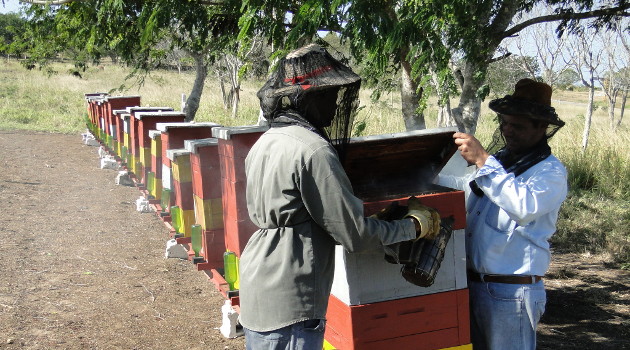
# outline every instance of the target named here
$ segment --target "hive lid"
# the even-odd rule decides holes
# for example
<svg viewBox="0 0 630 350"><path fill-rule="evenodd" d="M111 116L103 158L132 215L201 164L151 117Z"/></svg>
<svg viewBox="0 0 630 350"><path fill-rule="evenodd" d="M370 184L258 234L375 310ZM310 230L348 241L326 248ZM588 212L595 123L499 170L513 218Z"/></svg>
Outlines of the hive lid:
<svg viewBox="0 0 630 350"><path fill-rule="evenodd" d="M140 106L129 106L125 108L127 112L134 115L140 112L149 112L168 111L173 111L173 108L164 106L165 107L160 107Z"/></svg>
<svg viewBox="0 0 630 350"><path fill-rule="evenodd" d="M176 157L178 157L184 155L189 155L190 153L191 152L186 149L182 148L177 148L179 149L171 149L166 151L167 158L172 161L174 161Z"/></svg>
<svg viewBox="0 0 630 350"><path fill-rule="evenodd" d="M136 99L141 97L142 96L136 95L127 95L129 96L122 95L118 95L114 96L110 95L105 95L104 98L107 101L118 99L123 99L121 100L128 99Z"/></svg>
<svg viewBox="0 0 630 350"><path fill-rule="evenodd" d="M439 128L353 138L348 145L343 165L352 184L355 195L365 201L390 198L399 195L403 196L426 192L432 187L433 180L457 149L452 136L458 130L455 128Z"/></svg>
<svg viewBox="0 0 630 350"><path fill-rule="evenodd" d="M199 146L200 147L213 146L217 146L219 141L215 138L206 138L202 139L184 140L185 148L185 149L192 153L198 153Z"/></svg>
<svg viewBox="0 0 630 350"><path fill-rule="evenodd" d="M86 100L91 101L91 100L104 99L107 95L108 97L108 93L100 92L96 92L94 93L85 93L84 95Z"/></svg>
<svg viewBox="0 0 630 350"><path fill-rule="evenodd" d="M156 129L162 132L167 133L169 129L178 128L198 128L203 127L205 128L210 127L214 128L216 127L220 127L221 125L211 122L169 122L165 123L156 123Z"/></svg>
<svg viewBox="0 0 630 350"><path fill-rule="evenodd" d="M225 127L215 128L212 131L212 136L215 138L227 140L231 139L232 134L233 135L251 133L261 133L267 131L270 127L266 125L248 125L246 126Z"/></svg>
<svg viewBox="0 0 630 350"><path fill-rule="evenodd" d="M172 111L172 109L170 110L148 111L136 112L134 113L134 117L139 120L141 120L144 118L167 117L186 117L185 113L176 111Z"/></svg>
<svg viewBox="0 0 630 350"><path fill-rule="evenodd" d="M161 134L161 131L157 130L149 130L148 133L149 137L153 139L154 139L158 138Z"/></svg>

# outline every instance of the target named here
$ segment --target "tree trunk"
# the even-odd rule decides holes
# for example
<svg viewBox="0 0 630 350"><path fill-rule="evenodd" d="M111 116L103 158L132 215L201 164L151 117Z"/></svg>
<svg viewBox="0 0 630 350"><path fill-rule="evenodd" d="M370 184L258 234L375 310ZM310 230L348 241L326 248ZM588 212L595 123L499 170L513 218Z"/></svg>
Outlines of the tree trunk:
<svg viewBox="0 0 630 350"><path fill-rule="evenodd" d="M608 99L609 105L608 109L609 121L610 129L613 130L615 129L615 114L616 100L618 91L613 91L609 97Z"/></svg>
<svg viewBox="0 0 630 350"><path fill-rule="evenodd" d="M418 83L411 78L411 64L407 61L406 56L400 55L404 58L402 61L401 93L402 113L405 124L406 130L417 130L426 129L426 125L423 113L419 113L419 102L422 92L418 93Z"/></svg>
<svg viewBox="0 0 630 350"><path fill-rule="evenodd" d="M474 77L478 71L479 72L482 67L476 64L469 62L465 62L461 72L463 79L462 90L458 106L452 110L452 115L459 130L473 135L476 131L477 122L479 117L481 106L481 101L477 93L483 84L483 80Z"/></svg>
<svg viewBox="0 0 630 350"><path fill-rule="evenodd" d="M199 107L200 101L204 86L205 81L207 74L207 67L204 61L204 58L202 54L194 54L193 57L195 61L196 71L196 75L192 90L186 102L185 108L183 112L186 114L185 121L189 122L194 120L197 111Z"/></svg>
<svg viewBox="0 0 630 350"><path fill-rule="evenodd" d="M620 115L615 125L614 130L615 130L621 125L625 110L626 103L628 94L628 89L624 90L622 99L621 106Z"/></svg>
<svg viewBox="0 0 630 350"><path fill-rule="evenodd" d="M582 145L582 154L585 154L588 144L589 137L593 111L594 97L595 88L593 79L591 79L589 90L589 97L586 114L585 118L585 122L583 134Z"/></svg>
<svg viewBox="0 0 630 350"><path fill-rule="evenodd" d="M444 96L444 93L440 82L436 72L432 68L431 72L431 76L432 82L435 87L438 101L437 127L444 127L455 126L456 124L452 116L451 106L450 103L450 99L446 98L445 102L441 102Z"/></svg>
<svg viewBox="0 0 630 350"><path fill-rule="evenodd" d="M238 107L240 100L240 82L239 71L242 65L241 60L237 56L228 54L226 58L228 73L230 77L230 82L231 86L230 93L230 101L232 109L232 118L236 118L238 111Z"/></svg>

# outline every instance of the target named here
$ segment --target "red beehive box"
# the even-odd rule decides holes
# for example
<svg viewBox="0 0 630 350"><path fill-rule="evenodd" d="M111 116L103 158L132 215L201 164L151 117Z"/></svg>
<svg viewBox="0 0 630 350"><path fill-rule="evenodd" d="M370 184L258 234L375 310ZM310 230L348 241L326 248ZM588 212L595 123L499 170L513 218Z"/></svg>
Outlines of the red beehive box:
<svg viewBox="0 0 630 350"><path fill-rule="evenodd" d="M190 160L192 175L192 183L195 213L195 223L201 225L202 231L202 244L201 255L205 261L197 264L197 270L207 270L223 268L223 254L225 250L225 244L223 218L220 162L218 151L218 141L215 137L196 140L187 140L184 145L190 153Z"/></svg>
<svg viewBox="0 0 630 350"><path fill-rule="evenodd" d="M140 140L142 136L139 132L140 119L136 115L143 112L173 111L173 108L169 107L145 107L137 106L135 107L131 107L125 108L130 115L128 124L129 146L130 164L127 166L140 182L144 181L140 157Z"/></svg>
<svg viewBox="0 0 630 350"><path fill-rule="evenodd" d="M212 137L212 129L221 125L209 122L198 123L191 122L187 123L157 123L156 128L160 133L162 153L162 188L170 190L174 193L170 161L167 155L167 151L173 149L182 149L185 145L185 140L200 139L208 138ZM175 198L171 194L171 204L175 202Z"/></svg>
<svg viewBox="0 0 630 350"><path fill-rule="evenodd" d="M103 100L104 124L104 130L107 136L108 146L112 152L116 151L117 146L114 142L120 142L117 138L117 131L120 127L120 119L114 114L114 110L118 110L133 106L139 106L141 98L140 96L105 96Z"/></svg>
<svg viewBox="0 0 630 350"><path fill-rule="evenodd" d="M333 346L340 349L372 349L395 348L439 349L447 347L469 346L467 285L465 270L465 245L464 241L465 213L464 192L432 184L435 178L457 149L452 138L455 128L445 128L365 137L352 139L347 147L343 164L353 187L355 195L364 201L365 216L371 215L395 201L405 206L410 195L418 197L423 204L437 209L441 217L453 219L453 232L445 251L445 255L435 280L431 287L420 287L406 281L400 274L401 265L386 263L382 249L358 253L349 253L339 246L336 250L335 274L327 317L326 340Z"/></svg>
<svg viewBox="0 0 630 350"><path fill-rule="evenodd" d="M268 130L268 126L256 126L226 127L213 129L213 136L218 139L218 149L221 166L221 176L223 208L223 218L225 234L225 243L227 249L234 252L239 257L247 242L257 228L251 221L248 214L245 192L246 188L245 159L252 146L264 132Z"/></svg>
<svg viewBox="0 0 630 350"><path fill-rule="evenodd" d="M98 125L97 106L97 101L101 100L109 94L106 93L94 92L96 93L86 93L84 94L87 105L87 110L88 118L93 126L91 127L95 127Z"/></svg>
<svg viewBox="0 0 630 350"><path fill-rule="evenodd" d="M157 123L172 123L183 122L185 118L185 114L181 112L175 112L171 110L147 111L136 111L134 115L136 124L133 133L138 140L138 144L137 149L139 162L136 170L143 179L142 183L146 186L146 176L149 171L151 171L151 139L149 135L149 131L154 130Z"/></svg>
<svg viewBox="0 0 630 350"><path fill-rule="evenodd" d="M445 349L471 350L470 339L468 289L463 289L372 304L349 306L332 296L329 300L325 338L335 349L352 350L412 349L424 350Z"/></svg>

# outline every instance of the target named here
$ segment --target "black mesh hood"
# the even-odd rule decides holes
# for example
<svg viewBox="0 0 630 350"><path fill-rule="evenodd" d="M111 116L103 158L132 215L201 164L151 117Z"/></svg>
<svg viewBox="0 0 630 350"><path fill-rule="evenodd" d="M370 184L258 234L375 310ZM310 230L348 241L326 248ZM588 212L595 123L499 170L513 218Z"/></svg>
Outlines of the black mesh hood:
<svg viewBox="0 0 630 350"><path fill-rule="evenodd" d="M350 136L354 117L358 106L358 95L361 81L360 77L349 68L334 58L323 48L315 44L311 44L292 52L279 62L278 66L269 79L257 93L264 118L273 124L286 119L278 117L289 115L297 115L314 127L336 147L338 151L342 151ZM336 109L332 118L319 113L313 113L308 104L317 104L319 96L336 93ZM325 103L334 103L328 98Z"/></svg>

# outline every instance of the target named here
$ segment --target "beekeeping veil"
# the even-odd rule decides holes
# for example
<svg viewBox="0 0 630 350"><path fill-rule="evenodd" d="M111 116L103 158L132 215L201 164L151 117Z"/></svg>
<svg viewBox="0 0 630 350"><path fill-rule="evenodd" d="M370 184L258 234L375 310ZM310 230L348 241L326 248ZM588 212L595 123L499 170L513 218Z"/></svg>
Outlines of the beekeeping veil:
<svg viewBox="0 0 630 350"><path fill-rule="evenodd" d="M264 118L269 121L271 127L289 124L300 125L318 133L334 145L343 157L343 150L350 137L354 115L358 106L358 95L361 79L349 68L334 58L323 48L315 44L310 44L288 54L279 64L276 70L262 88L257 93ZM336 103L336 109L332 104Z"/></svg>
<svg viewBox="0 0 630 350"><path fill-rule="evenodd" d="M515 116L519 116L548 123L546 134L546 140L550 139L565 123L558 116L555 110L551 105L552 88L547 84L526 78L520 80L516 83L514 93L501 98L490 101L489 108L500 115L502 114ZM492 141L486 149L490 154L494 154L505 146L505 140L502 134L500 124L493 136Z"/></svg>
<svg viewBox="0 0 630 350"><path fill-rule="evenodd" d="M489 108L499 115L499 125L493 135L493 139L486 148L487 152L491 154L498 160L508 173L513 173L518 176L534 165L548 157L551 153L551 149L548 144L548 140L565 124L558 116L551 104L552 87L547 84L529 79L521 79L516 83L514 93L501 98L490 101ZM511 155L509 150L505 148L506 142L502 130L501 114L520 117L542 122L547 124L544 138L534 146L526 153L517 157ZM469 183L472 192L478 196L483 196L484 192L479 187L475 179Z"/></svg>

